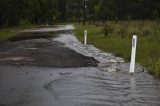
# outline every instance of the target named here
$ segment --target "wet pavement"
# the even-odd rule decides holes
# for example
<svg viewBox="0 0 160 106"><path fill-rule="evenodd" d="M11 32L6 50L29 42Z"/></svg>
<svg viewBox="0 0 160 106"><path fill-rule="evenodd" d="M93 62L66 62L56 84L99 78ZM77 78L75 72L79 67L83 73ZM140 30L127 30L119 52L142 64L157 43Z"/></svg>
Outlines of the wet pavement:
<svg viewBox="0 0 160 106"><path fill-rule="evenodd" d="M71 34L61 34L55 38L50 41L54 42L58 42L64 45L58 46L60 47L69 48L76 52L72 52L73 54L77 52L85 56L90 56L87 58L94 58L92 61L95 59L99 62L97 67L92 67L91 65L87 67L81 67L59 68L43 66L40 67L35 65L33 66L26 65L4 64L0 64L0 106L160 106L160 81L147 73L145 69L141 65L136 65L136 72L134 76L128 74L129 68L129 63L125 63L123 59L115 56L112 54L103 52L91 45L85 46L82 44ZM12 58L12 60L22 60L25 58ZM27 50L37 50L34 48L30 48ZM6 58L6 60L10 60L10 58ZM32 61L31 59L27 61Z"/></svg>
<svg viewBox="0 0 160 106"><path fill-rule="evenodd" d="M74 28L70 26L61 26L59 30L58 31L59 26L56 30L51 30L51 28L43 28L43 33L47 33L43 35L40 34L39 32L42 28L34 30L31 30L30 34L31 33L33 32L37 34L38 35L27 35L25 31L22 31L21 36L19 35L13 38L22 38L18 40L20 41L13 41L15 42L10 41L6 42L1 45L0 46L0 64L3 65L15 65L19 66L26 65L32 66L49 67L67 68L72 67L86 67L91 66L96 67L98 62L97 60L96 60L92 57L88 57L81 54L69 48L65 47L63 42L52 41L52 39L58 37L59 35L59 33L65 33L68 32L68 33ZM47 34L48 35L47 32L52 31L53 31L51 38L46 38ZM64 32L63 31L65 29L67 30ZM58 32L58 33L56 32L57 30ZM27 41L26 39L27 37Z"/></svg>

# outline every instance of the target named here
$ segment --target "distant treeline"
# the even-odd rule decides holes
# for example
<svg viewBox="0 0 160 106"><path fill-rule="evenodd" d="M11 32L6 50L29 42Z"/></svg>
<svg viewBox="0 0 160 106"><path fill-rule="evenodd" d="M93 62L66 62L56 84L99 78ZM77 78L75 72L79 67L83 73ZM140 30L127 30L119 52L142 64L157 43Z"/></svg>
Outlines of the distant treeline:
<svg viewBox="0 0 160 106"><path fill-rule="evenodd" d="M50 22L54 18L55 17L53 16L58 14L57 12L57 8L58 0L0 0L0 25L3 26L8 26L21 24L26 23L43 23Z"/></svg>
<svg viewBox="0 0 160 106"><path fill-rule="evenodd" d="M154 20L159 18L160 16L160 0L86 0L86 7L84 4L84 0L0 0L0 26L9 26L21 24L26 23L34 23L38 24L49 23L53 23L53 21L69 21L82 20L84 16L84 6L86 9L86 16L87 20L94 20L92 21L99 20L104 20L102 21L109 20L124 20L133 19L137 20L150 19Z"/></svg>
<svg viewBox="0 0 160 106"><path fill-rule="evenodd" d="M96 19L105 20L107 19L112 20L124 20L133 19L137 20L150 19L157 19L160 15L160 0L88 0L88 7L89 19L96 17Z"/></svg>

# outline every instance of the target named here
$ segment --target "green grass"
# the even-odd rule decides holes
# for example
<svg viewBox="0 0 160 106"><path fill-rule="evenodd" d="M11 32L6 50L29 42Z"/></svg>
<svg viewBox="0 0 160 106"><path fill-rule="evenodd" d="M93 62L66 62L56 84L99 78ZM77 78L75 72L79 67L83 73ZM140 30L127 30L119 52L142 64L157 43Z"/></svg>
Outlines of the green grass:
<svg viewBox="0 0 160 106"><path fill-rule="evenodd" d="M111 52L115 54L117 56L123 57L125 60L129 62L130 61L131 49L131 42L132 34L137 34L138 36L137 53L136 58L136 62L141 64L145 66L149 71L149 73L153 74L157 77L160 77L160 33L159 28L160 30L160 25L158 24L154 21L133 21L129 22L117 22L119 23L111 22L106 23L113 28L113 31L109 32L106 37L106 35L104 32L104 27L102 26L95 27L97 26L91 24L87 24L86 26L81 25L83 24L74 23L74 25L76 28L74 31L75 34L80 41L83 42L83 35L85 28L88 32L88 43L91 44L95 45L98 48L106 52Z"/></svg>
<svg viewBox="0 0 160 106"><path fill-rule="evenodd" d="M30 24L25 24L21 25L12 27L5 27L0 30L0 42L5 41L12 37L16 35L16 33L20 30L27 29L31 28L38 27L38 25Z"/></svg>
<svg viewBox="0 0 160 106"><path fill-rule="evenodd" d="M0 41L6 41L7 40L11 37L15 35L17 33L15 31L7 30L0 30Z"/></svg>

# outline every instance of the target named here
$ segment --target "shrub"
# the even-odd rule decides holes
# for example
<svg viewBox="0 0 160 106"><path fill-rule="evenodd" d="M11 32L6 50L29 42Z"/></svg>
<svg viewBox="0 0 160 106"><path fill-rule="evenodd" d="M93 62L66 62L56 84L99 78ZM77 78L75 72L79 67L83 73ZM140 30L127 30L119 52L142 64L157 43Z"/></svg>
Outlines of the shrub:
<svg viewBox="0 0 160 106"><path fill-rule="evenodd" d="M151 35L151 28L147 27L144 27L142 30L142 36L145 36L143 37Z"/></svg>
<svg viewBox="0 0 160 106"><path fill-rule="evenodd" d="M132 36L133 35L139 35L140 34L140 30L138 28L134 27L129 26L131 27L128 29L128 34Z"/></svg>
<svg viewBox="0 0 160 106"><path fill-rule="evenodd" d="M107 36L111 33L113 32L113 28L111 24L107 24L107 22L104 26L103 31L105 35L106 36Z"/></svg>
<svg viewBox="0 0 160 106"><path fill-rule="evenodd" d="M122 39L123 37L124 39L125 35L127 35L127 27L125 25L121 24L120 23L117 27L118 31L117 29L117 34L121 36Z"/></svg>
<svg viewBox="0 0 160 106"><path fill-rule="evenodd" d="M126 30L124 26L121 26L119 31L120 31L121 38L125 38L124 37L126 34Z"/></svg>

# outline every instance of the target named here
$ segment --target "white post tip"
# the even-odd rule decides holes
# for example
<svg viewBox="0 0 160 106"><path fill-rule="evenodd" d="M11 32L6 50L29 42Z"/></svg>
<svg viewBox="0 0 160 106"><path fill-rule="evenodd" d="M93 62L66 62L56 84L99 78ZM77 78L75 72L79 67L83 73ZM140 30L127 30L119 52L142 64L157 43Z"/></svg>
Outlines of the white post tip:
<svg viewBox="0 0 160 106"><path fill-rule="evenodd" d="M87 30L85 30L84 33L84 45L87 45Z"/></svg>

